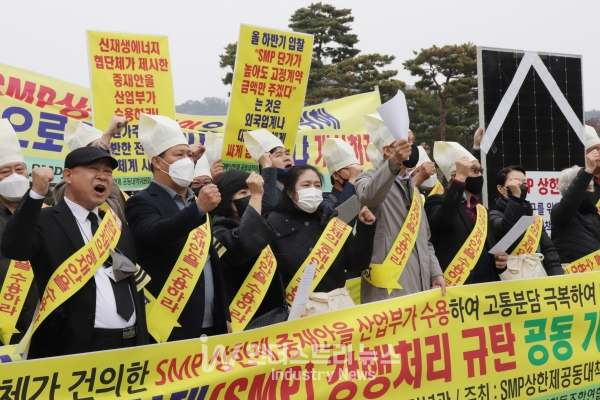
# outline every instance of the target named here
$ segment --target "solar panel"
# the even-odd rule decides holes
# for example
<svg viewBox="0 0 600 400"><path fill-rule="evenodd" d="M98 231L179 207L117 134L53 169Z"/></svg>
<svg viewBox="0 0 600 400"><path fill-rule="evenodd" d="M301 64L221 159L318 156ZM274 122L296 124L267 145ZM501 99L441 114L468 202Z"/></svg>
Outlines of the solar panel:
<svg viewBox="0 0 600 400"><path fill-rule="evenodd" d="M508 165L522 165L528 172L541 171L560 171L575 164L584 165L584 145L551 94L536 68L529 66L522 84L501 126L487 155L482 154L482 163L486 171L486 186L483 193L485 203L493 209L498 194L495 181L497 172ZM482 48L478 46L478 69L480 112L480 124L485 127L489 127L520 65L526 57L523 51ZM582 61L580 56L538 53L541 60L567 101L579 121L583 122L584 115L582 73Z"/></svg>

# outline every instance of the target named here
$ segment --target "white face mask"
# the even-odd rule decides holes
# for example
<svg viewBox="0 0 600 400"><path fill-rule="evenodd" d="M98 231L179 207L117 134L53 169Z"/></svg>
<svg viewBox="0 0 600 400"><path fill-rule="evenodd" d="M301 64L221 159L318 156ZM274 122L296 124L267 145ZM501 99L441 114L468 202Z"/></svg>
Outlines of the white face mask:
<svg viewBox="0 0 600 400"><path fill-rule="evenodd" d="M312 213L315 212L323 200L322 191L319 189L312 187L310 188L297 190L298 196L298 201L296 203L300 209L308 213Z"/></svg>
<svg viewBox="0 0 600 400"><path fill-rule="evenodd" d="M30 187L29 181L30 180L19 174L13 173L13 174L4 179L0 183L0 195L8 201L13 202L19 202Z"/></svg>
<svg viewBox="0 0 600 400"><path fill-rule="evenodd" d="M193 179L195 166L192 160L188 157L178 160L170 165L159 157L159 159L169 165L169 173L166 172L161 169L161 171L169 175L175 183L179 186L184 187L188 187L191 183Z"/></svg>

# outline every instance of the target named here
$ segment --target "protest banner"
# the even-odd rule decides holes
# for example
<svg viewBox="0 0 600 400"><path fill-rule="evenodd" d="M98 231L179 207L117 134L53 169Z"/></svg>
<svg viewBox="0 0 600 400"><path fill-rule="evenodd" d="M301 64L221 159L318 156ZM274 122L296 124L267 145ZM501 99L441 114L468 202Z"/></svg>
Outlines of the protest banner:
<svg viewBox="0 0 600 400"><path fill-rule="evenodd" d="M545 399L596 399L600 394L600 314L598 310L600 274L593 273L448 288L446 297L436 290L359 306L240 333L115 351L0 364L0 392L4 398L54 398L200 399L376 399L511 399L522 398Z"/></svg>
<svg viewBox="0 0 600 400"><path fill-rule="evenodd" d="M366 150L370 140L364 122L364 115L377 113L376 108L381 104L380 93L375 91L367 93L360 94L312 106L305 107L302 111L296 142L294 157L295 164L303 164L307 163L316 166L323 175L327 177L328 173L322 154L322 146L325 140L330 137L343 139L354 148L358 160L365 170L372 168ZM329 179L325 179L323 190L328 191L331 186Z"/></svg>
<svg viewBox="0 0 600 400"><path fill-rule="evenodd" d="M39 166L47 166L53 169L55 173L54 183L58 183L62 178L64 159L70 150L64 141L64 132L68 117L81 120L91 125L92 121L91 115L90 92L88 88L4 64L0 64L0 117L9 119L19 137L29 172ZM175 118L180 124L190 144L203 143L203 131L223 132L226 116L200 116L181 114L176 114ZM113 150L119 150L117 143L119 136L112 145ZM129 171L124 175L128 176Z"/></svg>
<svg viewBox="0 0 600 400"><path fill-rule="evenodd" d="M64 159L69 150L64 141L64 131L69 117L89 122L91 109L89 102L89 90L83 87L0 63L0 117L9 119L18 135L29 172L35 167L44 166L52 168L55 174L54 183L61 181Z"/></svg>
<svg viewBox="0 0 600 400"><path fill-rule="evenodd" d="M250 130L267 129L281 140L289 151L293 152L298 125L304 102L312 56L313 36L297 32L283 31L245 25L241 24L238 43L230 103L229 104L222 156L223 161L229 169L253 170L258 168L244 147L243 133Z"/></svg>
<svg viewBox="0 0 600 400"><path fill-rule="evenodd" d="M557 189L560 172L544 171L527 171L527 182L528 192L527 199L531 204L534 211L544 219L544 227L548 234L551 234L551 225L550 216L553 205L560 201L562 197Z"/></svg>
<svg viewBox="0 0 600 400"><path fill-rule="evenodd" d="M119 136L114 138L111 144L112 151L119 164L114 173L115 182L123 189L143 189L151 182L150 164L138 139L137 124L141 113L166 116L175 119L175 105L167 36L155 36L107 32L87 31L91 85L92 103L99 105L92 110L94 126L103 131L107 128L113 115L125 116L130 123Z"/></svg>

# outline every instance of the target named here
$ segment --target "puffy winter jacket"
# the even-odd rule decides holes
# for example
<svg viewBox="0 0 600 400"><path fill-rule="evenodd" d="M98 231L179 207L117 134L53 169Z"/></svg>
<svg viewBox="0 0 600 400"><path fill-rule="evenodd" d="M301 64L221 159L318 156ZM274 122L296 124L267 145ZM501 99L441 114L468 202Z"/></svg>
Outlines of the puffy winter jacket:
<svg viewBox="0 0 600 400"><path fill-rule="evenodd" d="M223 273L228 303L231 303L247 277L263 249L270 243L275 236L274 230L256 211L252 206L248 206L244 212L241 221L219 216L215 216L212 223L214 237L227 249L220 259L221 266ZM262 302L255 314L254 318L281 306L285 303L285 296L279 271L279 265L276 270L270 285Z"/></svg>
<svg viewBox="0 0 600 400"><path fill-rule="evenodd" d="M310 214L296 209L288 214L273 212L267 216L267 220L277 233L276 238L270 243L278 263L278 268L282 274L284 287L286 287L303 264L321 235L330 219L337 215L337 211L322 203L315 212ZM376 224L368 225L358 221L356 236L350 235L333 263L321 281L316 287L315 292L327 292L344 287L346 279L344 270L361 271L369 267L372 254Z"/></svg>
<svg viewBox="0 0 600 400"><path fill-rule="evenodd" d="M522 216L532 216L534 213L530 202L511 196L508 201L501 197L496 199L496 209L489 212L489 219L492 229L493 234L498 241L507 234L510 229L517 223ZM560 259L552 241L545 230L543 228L540 239L540 249L534 249L535 252L539 252L544 255L543 264L548 275L563 275L564 271L560 263ZM512 253L514 249L523 238L524 234L507 250L508 255Z"/></svg>
<svg viewBox="0 0 600 400"><path fill-rule="evenodd" d="M600 232L598 224L598 215L596 210L592 207L584 212L580 212L580 206L593 175L588 173L582 168L578 173L559 203L554 205L551 212L552 232L552 239L559 255L561 263L570 263L595 251L600 249Z"/></svg>

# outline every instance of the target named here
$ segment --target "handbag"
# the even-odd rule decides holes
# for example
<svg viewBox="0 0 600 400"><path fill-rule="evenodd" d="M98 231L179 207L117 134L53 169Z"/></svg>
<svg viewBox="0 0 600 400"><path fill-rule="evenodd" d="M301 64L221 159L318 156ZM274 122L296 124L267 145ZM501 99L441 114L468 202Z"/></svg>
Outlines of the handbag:
<svg viewBox="0 0 600 400"><path fill-rule="evenodd" d="M244 330L246 331L263 327L287 321L289 314L288 309L288 305L285 299L285 290L283 290L284 297L283 298L283 305L275 308L266 313L254 318L249 322ZM283 283L280 275L277 270L275 273L277 273L281 287L283 288Z"/></svg>
<svg viewBox="0 0 600 400"><path fill-rule="evenodd" d="M276 308L258 317L253 318L248 324L244 330L246 331L263 327L287 321L288 317L287 304Z"/></svg>
<svg viewBox="0 0 600 400"><path fill-rule="evenodd" d="M543 254L537 253L530 253L532 254L512 255L508 255L507 269L499 275L502 281L506 281L526 279L545 277L547 276L546 270L543 266L542 261L544 258Z"/></svg>

